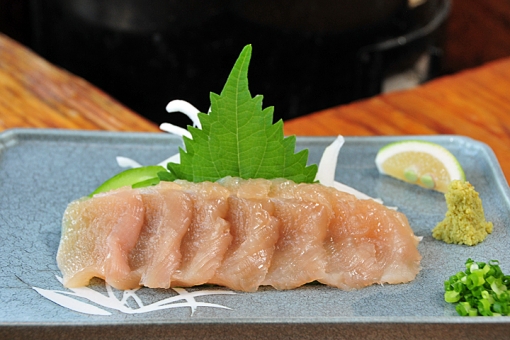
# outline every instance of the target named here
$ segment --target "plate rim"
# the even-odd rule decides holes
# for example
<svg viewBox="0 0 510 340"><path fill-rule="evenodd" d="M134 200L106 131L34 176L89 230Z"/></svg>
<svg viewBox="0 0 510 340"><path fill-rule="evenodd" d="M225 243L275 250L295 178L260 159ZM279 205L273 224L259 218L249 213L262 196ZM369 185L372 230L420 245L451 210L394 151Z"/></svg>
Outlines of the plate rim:
<svg viewBox="0 0 510 340"><path fill-rule="evenodd" d="M397 324L443 325L448 324L510 324L510 317L492 318L469 318L458 316L361 316L353 317L349 316L337 317L320 316L316 318L309 317L283 318L230 318L223 320L215 318L201 318L197 320L190 319L184 321L180 319L175 322L168 320L132 320L106 321L89 323L81 321L77 322L5 322L0 319L0 330L5 327L56 326L110 325L141 324L151 324L155 322L165 325L188 324L198 325L203 324L273 324L277 323L306 324L322 323L331 324L364 324L368 323ZM74 138L79 137L84 138L119 139L144 139L169 140L181 138L162 132L134 132L83 130L53 129L17 128L0 131L0 159L3 148L8 148L15 144L17 138L43 137ZM500 165L492 149L485 143L466 136L458 135L394 135L390 136L345 136L346 142L378 142L383 143L406 139L417 139L437 141L443 143L459 142L475 144L483 151L493 167L493 173L502 194L507 199L507 205L510 206L510 190ZM332 141L336 136L296 136L298 144L304 143Z"/></svg>

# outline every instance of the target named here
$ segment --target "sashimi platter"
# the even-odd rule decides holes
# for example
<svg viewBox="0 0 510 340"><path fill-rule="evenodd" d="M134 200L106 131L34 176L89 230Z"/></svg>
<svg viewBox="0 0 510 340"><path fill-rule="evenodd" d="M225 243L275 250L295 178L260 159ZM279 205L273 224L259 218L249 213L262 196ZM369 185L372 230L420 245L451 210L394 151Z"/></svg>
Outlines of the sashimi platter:
<svg viewBox="0 0 510 340"><path fill-rule="evenodd" d="M0 133L0 227L2 234L0 241L0 338L46 337L51 338L88 338L96 336L120 339L178 337L265 339L270 338L312 339L365 337L394 338L502 338L510 333L510 190L493 152L484 144L463 136L313 137L284 136L282 120L273 124L273 107L263 108L261 95L252 97L248 88L248 70L253 48L249 45L242 50L220 94L210 93L211 106L201 111L183 100L171 100L167 107L168 114L186 114L192 123L186 129L167 123L160 125L165 134L16 129Z"/></svg>

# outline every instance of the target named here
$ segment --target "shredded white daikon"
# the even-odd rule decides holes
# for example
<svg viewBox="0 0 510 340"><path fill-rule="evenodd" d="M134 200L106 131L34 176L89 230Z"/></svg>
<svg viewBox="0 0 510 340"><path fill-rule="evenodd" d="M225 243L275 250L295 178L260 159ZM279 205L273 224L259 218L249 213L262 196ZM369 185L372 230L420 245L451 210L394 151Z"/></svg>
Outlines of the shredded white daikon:
<svg viewBox="0 0 510 340"><path fill-rule="evenodd" d="M129 158L120 156L117 156L116 159L119 166L125 168L135 168L143 166L139 163Z"/></svg>
<svg viewBox="0 0 510 340"><path fill-rule="evenodd" d="M167 112L171 113L175 112L184 114L189 117L192 121L194 127L201 128L201 124L197 114L201 112L191 104L185 101L181 100L173 100L167 104L166 108Z"/></svg>
<svg viewBox="0 0 510 340"><path fill-rule="evenodd" d="M318 171L315 180L326 186L333 186L335 180L335 174L336 168L339 152L345 141L346 140L340 134L330 145L326 147L324 151L318 166Z"/></svg>
<svg viewBox="0 0 510 340"><path fill-rule="evenodd" d="M170 123L163 123L159 126L161 130L181 137L185 136L191 139L192 137L191 133L188 130Z"/></svg>
<svg viewBox="0 0 510 340"><path fill-rule="evenodd" d="M344 144L345 140L343 136L339 135L330 145L326 147L324 151L318 166L318 171L315 179L325 186L333 187L340 191L348 193L353 195L359 199L371 199L382 204L382 200L373 198L351 187L336 181L335 180L336 167L338 163L338 156L341 148Z"/></svg>

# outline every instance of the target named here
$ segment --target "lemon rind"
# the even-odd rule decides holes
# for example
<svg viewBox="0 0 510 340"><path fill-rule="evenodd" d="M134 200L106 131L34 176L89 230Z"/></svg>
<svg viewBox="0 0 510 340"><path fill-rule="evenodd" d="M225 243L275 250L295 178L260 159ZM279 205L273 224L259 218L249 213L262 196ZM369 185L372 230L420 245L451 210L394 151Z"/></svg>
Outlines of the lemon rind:
<svg viewBox="0 0 510 340"><path fill-rule="evenodd" d="M380 149L376 157L375 161L378 171L382 174L386 174L382 167L382 165L386 160L395 155L406 151L421 152L426 153L435 158L439 161L444 164L449 176L451 180L465 180L465 174L457 158L446 148L436 143L425 141L413 140L411 141L400 141L391 143Z"/></svg>

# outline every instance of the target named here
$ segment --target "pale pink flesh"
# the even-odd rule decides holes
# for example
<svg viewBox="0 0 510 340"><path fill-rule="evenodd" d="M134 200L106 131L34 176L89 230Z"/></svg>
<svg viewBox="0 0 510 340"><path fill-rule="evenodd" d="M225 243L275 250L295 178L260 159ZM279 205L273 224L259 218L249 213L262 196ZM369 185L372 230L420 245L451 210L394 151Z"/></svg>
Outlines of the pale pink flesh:
<svg viewBox="0 0 510 340"><path fill-rule="evenodd" d="M146 210L146 219L137 244L131 255L131 263L136 272L141 274L140 284L152 288L170 288L172 275L179 265L181 260L180 244L191 223L193 208L193 203L190 197L175 184L166 182L157 188L153 187L140 190Z"/></svg>
<svg viewBox="0 0 510 340"><path fill-rule="evenodd" d="M327 227L331 214L327 207L313 202L302 202L295 200L284 199L286 200L275 200L275 215L281 224L281 230L269 270L262 284L272 286L277 289L290 289L295 288L318 279L323 276L326 258L326 254L322 245L327 233Z"/></svg>
<svg viewBox="0 0 510 340"><path fill-rule="evenodd" d="M172 286L189 287L206 283L213 277L223 258L232 240L232 236L230 233L230 223L226 220L228 209L228 197L230 192L225 188L210 182L205 182L196 184L190 183L184 184L186 192L189 192L194 204L191 224L188 231L184 237L180 246L180 250L183 257L177 270L173 273L172 280Z"/></svg>
<svg viewBox="0 0 510 340"><path fill-rule="evenodd" d="M244 291L256 291L260 285L270 285L278 289L291 289L315 280L345 290L356 289L376 283L397 283L413 281L419 271L421 257L417 249L418 241L404 215L370 200L358 200L354 196L316 184L297 184L284 180L244 180L228 178L218 183L162 183L154 187L139 189L122 189L71 203L64 216L64 230L57 259L67 287L84 286L94 276L103 278L114 287L121 289L133 288L139 285L162 288L213 283Z"/></svg>
<svg viewBox="0 0 510 340"><path fill-rule="evenodd" d="M278 237L278 222L272 215L272 205L268 199L249 199L232 196L229 199L229 219L231 226L231 233L233 237L233 241L226 253L222 262L215 275L210 282L228 287L232 289L246 291L256 291L266 276Z"/></svg>
<svg viewBox="0 0 510 340"><path fill-rule="evenodd" d="M137 192L132 190L121 189L104 195L98 195L92 200L86 200L76 201L70 204L64 216L63 223L65 229L60 244L57 257L57 262L63 273L63 282L66 287L80 287L88 284L93 277L100 277L114 287L120 289L127 289L137 285L136 278L134 284L128 261L129 252L134 248L144 221L144 207L141 197ZM105 242L97 242L101 239L105 239Z"/></svg>
<svg viewBox="0 0 510 340"><path fill-rule="evenodd" d="M386 208L375 202L358 200L349 195L335 191L331 191L331 201L336 214L330 226L327 240L325 245L328 255L325 275L320 282L346 290L356 289L377 283L399 283L412 281L419 271L421 256L417 249L418 241L403 214Z"/></svg>
<svg viewBox="0 0 510 340"><path fill-rule="evenodd" d="M306 184L297 185L291 181L281 180L274 180L271 192L271 198L275 205L275 216L281 223L280 235L276 247L271 266L263 284L272 286L278 289L291 289L316 280L323 276L326 261L326 253L323 247L324 241L327 234L327 229L333 213L326 196L322 193L323 186Z"/></svg>
<svg viewBox="0 0 510 340"><path fill-rule="evenodd" d="M278 236L279 223L273 215L274 208L268 197L272 182L264 179L258 179L242 180L238 178L225 178L220 183L230 190L228 219L231 226L232 242L227 251L221 264L211 282L229 287L236 290L249 291L256 291L267 273Z"/></svg>

